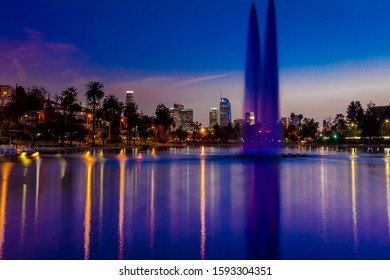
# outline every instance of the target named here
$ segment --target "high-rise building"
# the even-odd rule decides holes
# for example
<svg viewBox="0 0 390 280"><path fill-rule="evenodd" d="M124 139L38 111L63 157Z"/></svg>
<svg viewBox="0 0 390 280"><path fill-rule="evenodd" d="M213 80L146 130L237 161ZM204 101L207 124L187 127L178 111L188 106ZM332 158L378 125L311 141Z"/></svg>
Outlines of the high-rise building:
<svg viewBox="0 0 390 280"><path fill-rule="evenodd" d="M174 103L174 109L179 110L183 110L184 108L184 104L178 103Z"/></svg>
<svg viewBox="0 0 390 280"><path fill-rule="evenodd" d="M225 127L229 125L230 122L231 124L231 104L228 98L221 98L220 103L220 125L221 127Z"/></svg>
<svg viewBox="0 0 390 280"><path fill-rule="evenodd" d="M254 112L247 112L246 111L245 116L244 122L249 125L254 125L255 123L255 116Z"/></svg>
<svg viewBox="0 0 390 280"><path fill-rule="evenodd" d="M180 110L180 117L182 129L186 131L190 131L192 129L193 117L193 110L191 109L184 109Z"/></svg>
<svg viewBox="0 0 390 280"><path fill-rule="evenodd" d="M232 123L234 123L234 127L237 127L241 130L243 127L244 123L244 119L237 119Z"/></svg>
<svg viewBox="0 0 390 280"><path fill-rule="evenodd" d="M213 129L216 124L218 124L218 108L210 108L209 115L209 129Z"/></svg>
<svg viewBox="0 0 390 280"><path fill-rule="evenodd" d="M180 111L184 109L184 105L180 103L174 103L174 107L172 108L170 108L171 117L172 117L174 121L174 125L175 129L177 129L182 125L181 122L181 115Z"/></svg>
<svg viewBox="0 0 390 280"><path fill-rule="evenodd" d="M125 101L127 106L130 103L134 103L134 91L126 91L126 99Z"/></svg>

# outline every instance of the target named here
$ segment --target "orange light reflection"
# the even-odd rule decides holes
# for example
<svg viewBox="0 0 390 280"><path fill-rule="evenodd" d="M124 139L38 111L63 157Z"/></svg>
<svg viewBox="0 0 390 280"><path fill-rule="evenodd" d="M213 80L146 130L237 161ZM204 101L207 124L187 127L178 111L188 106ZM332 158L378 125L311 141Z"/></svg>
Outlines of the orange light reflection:
<svg viewBox="0 0 390 280"><path fill-rule="evenodd" d="M86 156L85 159L87 166L86 190L85 206L84 227L84 259L86 260L90 258L90 245L91 223L91 199L92 177L92 171L95 160L92 156Z"/></svg>
<svg viewBox="0 0 390 280"><path fill-rule="evenodd" d="M9 162L5 162L2 166L2 185L1 192L0 213L0 259L3 259L3 247L5 239L5 232L6 210L7 196L8 180L10 172L10 171L13 165L13 163Z"/></svg>
<svg viewBox="0 0 390 280"><path fill-rule="evenodd" d="M204 260L206 256L206 203L205 182L205 161L203 158L201 161L201 194L200 215L201 228L200 233L200 259Z"/></svg>
<svg viewBox="0 0 390 280"><path fill-rule="evenodd" d="M125 170L126 156L121 152L120 156L118 156L119 161L120 165L119 196L119 210L118 231L119 239L118 250L118 259L123 259L124 241L124 216L125 184Z"/></svg>

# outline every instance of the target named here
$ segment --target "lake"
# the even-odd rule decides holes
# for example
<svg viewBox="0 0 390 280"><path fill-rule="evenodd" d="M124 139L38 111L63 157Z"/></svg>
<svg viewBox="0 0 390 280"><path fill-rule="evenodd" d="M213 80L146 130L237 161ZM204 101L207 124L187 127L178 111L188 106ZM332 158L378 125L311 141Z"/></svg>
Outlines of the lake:
<svg viewBox="0 0 390 280"><path fill-rule="evenodd" d="M154 151L123 150L119 153L105 153L99 150L86 154L41 155L35 159L24 157L12 159L0 158L0 259L189 259L361 259L390 259L390 158L383 153L373 154L361 152L352 149L341 152L330 148L317 148L291 151L295 153L305 153L308 157L249 158L236 156L238 150L200 147Z"/></svg>

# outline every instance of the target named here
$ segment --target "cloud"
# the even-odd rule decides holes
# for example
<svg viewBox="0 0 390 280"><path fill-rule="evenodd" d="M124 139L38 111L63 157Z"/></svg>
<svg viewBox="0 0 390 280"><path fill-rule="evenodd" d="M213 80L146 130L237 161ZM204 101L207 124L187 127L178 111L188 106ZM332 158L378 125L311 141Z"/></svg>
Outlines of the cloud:
<svg viewBox="0 0 390 280"><path fill-rule="evenodd" d="M65 42L56 42L46 40L46 35L36 30L27 28L24 32L25 36L24 40L13 41L0 39L0 63L3 67L0 71L3 83L15 84L16 83L27 86L34 84L38 84L51 87L56 85L61 87L66 84L68 85L80 75L83 68L83 62L85 58L78 48L73 44Z"/></svg>
<svg viewBox="0 0 390 280"><path fill-rule="evenodd" d="M27 75L26 76L26 71L23 66L19 63L18 59L14 59L12 62L16 69L17 69L17 73L16 75L19 81L20 80L25 80Z"/></svg>
<svg viewBox="0 0 390 280"><path fill-rule="evenodd" d="M134 90L135 100L139 107L146 114L152 115L160 102L169 107L173 107L174 102L184 103L185 107L194 109L194 119L208 125L208 112L210 108L219 106L219 100L220 90L222 90L225 96L230 97L233 104L233 109L234 117L238 118L241 114L243 85L242 80L242 73L238 72L230 72L226 73L210 73L185 73L149 73L142 77L130 79L115 77L116 80L110 81L105 85L106 93L115 94L120 100L124 101L126 90Z"/></svg>
<svg viewBox="0 0 390 280"><path fill-rule="evenodd" d="M47 42L49 43L44 43L43 46L48 50L50 50L56 53L66 53L77 52L80 50L73 45L74 44L63 43L51 42Z"/></svg>
<svg viewBox="0 0 390 280"><path fill-rule="evenodd" d="M29 41L43 41L45 37L44 33L38 31L30 28L25 28L24 32L26 35Z"/></svg>
<svg viewBox="0 0 390 280"><path fill-rule="evenodd" d="M220 78L225 77L232 75L232 73L228 73L226 74L222 74L205 76L197 77L189 79L187 79L175 82L170 85L171 89L179 89L181 88L190 86L195 84Z"/></svg>

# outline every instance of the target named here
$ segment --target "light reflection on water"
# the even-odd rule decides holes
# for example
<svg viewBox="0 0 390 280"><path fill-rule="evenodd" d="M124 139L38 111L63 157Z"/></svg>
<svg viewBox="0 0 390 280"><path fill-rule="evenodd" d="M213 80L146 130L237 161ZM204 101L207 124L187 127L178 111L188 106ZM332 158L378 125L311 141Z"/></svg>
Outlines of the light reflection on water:
<svg viewBox="0 0 390 280"><path fill-rule="evenodd" d="M0 216L0 259L3 259L4 252L5 230L6 219L7 199L8 184L9 176L13 164L9 162L7 162L2 164L2 180L1 189Z"/></svg>
<svg viewBox="0 0 390 280"><path fill-rule="evenodd" d="M351 194L352 200L351 198L352 204L352 211L353 231L353 236L354 244L355 254L358 255L359 240L358 225L357 203L356 182L356 168L355 163L356 159L354 154L352 155L351 156Z"/></svg>
<svg viewBox="0 0 390 280"><path fill-rule="evenodd" d="M307 158L282 158L276 159L236 158L233 151L211 148L200 148L143 152L139 158L139 152L114 154L92 153L85 155L44 155L34 160L0 161L0 259L276 259L390 259L390 159L384 154L367 154L354 150L339 152L314 147Z"/></svg>

